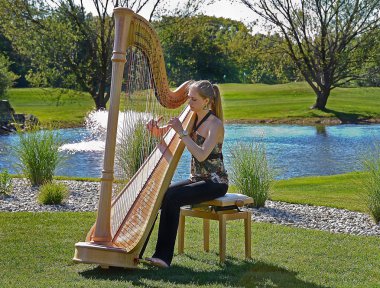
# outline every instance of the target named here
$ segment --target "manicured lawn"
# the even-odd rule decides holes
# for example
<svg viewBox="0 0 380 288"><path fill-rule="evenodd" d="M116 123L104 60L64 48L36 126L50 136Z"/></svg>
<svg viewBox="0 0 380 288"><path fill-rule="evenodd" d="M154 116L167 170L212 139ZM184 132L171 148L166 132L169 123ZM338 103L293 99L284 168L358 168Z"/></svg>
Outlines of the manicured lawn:
<svg viewBox="0 0 380 288"><path fill-rule="evenodd" d="M363 212L367 212L364 193L361 178L364 177L364 173L354 172L352 173L328 176L304 177L276 181L273 190L271 197L272 200L294 203L307 204L319 206L326 206Z"/></svg>
<svg viewBox="0 0 380 288"><path fill-rule="evenodd" d="M165 270L143 266L136 270L113 268L104 271L94 265L74 264L72 260L75 242L83 240L95 217L94 213L4 213L0 214L0 240L1 246L0 269L0 287L157 287L316 287L377 287L380 282L380 269L378 263L380 256L380 238L337 234L268 224L253 223L252 230L253 261L244 261L244 239L242 223L237 221L227 222L227 261L225 265L218 265L217 232L216 223L212 222L210 253L202 252L201 222L191 218L186 225L185 254L174 258L173 266L169 269ZM150 256L153 250L156 234L155 230L145 255Z"/></svg>
<svg viewBox="0 0 380 288"><path fill-rule="evenodd" d="M329 99L326 112L308 109L315 101L314 93L306 83L291 83L278 85L250 84L220 84L224 102L225 119L231 122L242 121L258 122L268 120L276 122L289 123L295 122L314 123L323 119L340 119L344 121L353 121L363 118L375 118L380 119L380 88L338 88L333 90ZM86 114L95 107L89 94L83 93L62 94L60 89L52 89L30 88L26 89L9 89L9 100L18 113L34 114L44 123L54 123L64 127L82 125Z"/></svg>
<svg viewBox="0 0 380 288"><path fill-rule="evenodd" d="M275 181L273 187L270 199L276 201L282 201L291 203L315 205L316 206L325 206L367 213L364 192L362 189L361 180L365 173L357 172L350 173L327 176L302 177ZM238 193L236 187L230 186L229 191L233 193Z"/></svg>
<svg viewBox="0 0 380 288"><path fill-rule="evenodd" d="M337 88L333 90L327 104L327 112L308 109L315 103L315 95L312 90L305 82L276 85L252 84L224 84L220 86L224 97L224 106L225 118L228 120L272 120L280 122L291 122L297 120L300 122L311 123L322 118L338 118L345 121L349 120L354 121L359 118L365 118L369 117L380 118L380 107L378 104L380 100L380 88Z"/></svg>
<svg viewBox="0 0 380 288"><path fill-rule="evenodd" d="M80 126L84 124L85 117L94 107L94 103L89 94L80 92L62 93L62 90L58 89L24 88L26 89L9 89L9 100L16 113L34 114L44 125L50 124L55 126L64 127Z"/></svg>

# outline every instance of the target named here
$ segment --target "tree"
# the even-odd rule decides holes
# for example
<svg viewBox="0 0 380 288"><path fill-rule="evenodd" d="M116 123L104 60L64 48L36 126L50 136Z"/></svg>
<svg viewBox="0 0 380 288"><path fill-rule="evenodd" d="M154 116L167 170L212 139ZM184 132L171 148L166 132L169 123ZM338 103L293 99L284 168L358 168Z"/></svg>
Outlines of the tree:
<svg viewBox="0 0 380 288"><path fill-rule="evenodd" d="M19 76L18 78L14 79L13 87L18 87L23 88L28 86L28 82L25 78L27 72L30 68L30 61L24 57L20 55L14 50L10 41L3 35L2 35L0 30L0 50L3 55L10 60L9 72L10 71Z"/></svg>
<svg viewBox="0 0 380 288"><path fill-rule="evenodd" d="M328 98L332 89L356 79L363 78L366 72L362 70L363 64L373 61L375 36L374 31L380 26L380 0L301 0L297 1L285 0L259 0L255 3L249 0L241 0L241 2L264 19L273 28L277 28L277 32L286 40L287 48L283 51L290 56L305 79L315 92L317 97L315 104L311 108L322 109L326 108Z"/></svg>
<svg viewBox="0 0 380 288"><path fill-rule="evenodd" d="M0 99L4 97L6 94L7 89L13 84L13 81L18 77L14 73L9 70L9 65L10 67L11 63L7 57L1 54L0 55Z"/></svg>
<svg viewBox="0 0 380 288"><path fill-rule="evenodd" d="M92 0L95 10L95 15L86 12L83 1L65 0L33 0L28 1L22 0L0 0L0 28L7 37L20 53L30 58L34 68L29 74L29 80L39 85L79 89L90 93L95 103L97 109L105 108L109 98L108 87L110 86L113 25L113 20L110 14L114 7L127 7L139 13L148 3L152 3L151 18L162 0L129 1L125 0L110 1L106 0ZM203 0L193 1L189 0L186 9L191 12L195 5L204 2Z"/></svg>
<svg viewBox="0 0 380 288"><path fill-rule="evenodd" d="M219 18L202 15L198 15L193 17L163 17L160 21L154 22L157 31L164 49L166 64L170 73L169 77L173 83L178 84L188 79L208 79L214 82L245 82L244 70L248 75L256 63L255 59L254 46L252 39L251 30L241 22L223 18Z"/></svg>
<svg viewBox="0 0 380 288"><path fill-rule="evenodd" d="M284 39L277 34L268 34L266 35L258 33L253 36L253 42L254 49L252 50L255 55L256 63L249 74L250 82L256 83L273 84L286 83L303 79L303 77L297 73L295 65L289 56L283 53L284 46L286 46Z"/></svg>

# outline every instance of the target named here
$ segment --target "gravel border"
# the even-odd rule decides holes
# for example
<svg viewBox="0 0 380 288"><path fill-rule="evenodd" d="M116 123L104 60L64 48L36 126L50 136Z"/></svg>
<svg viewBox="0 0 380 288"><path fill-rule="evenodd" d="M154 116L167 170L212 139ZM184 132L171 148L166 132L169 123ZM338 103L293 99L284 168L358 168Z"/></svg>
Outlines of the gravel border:
<svg viewBox="0 0 380 288"><path fill-rule="evenodd" d="M266 201L266 206L262 208L249 208L252 213L252 220L258 222L264 222L303 228L327 231L334 233L342 233L355 235L380 236L380 223L376 225L369 215L362 213L352 211L321 206L317 206L294 204L276 201ZM98 205L100 182L95 182L73 181L68 180L60 181L66 184L69 188L70 195L63 205L42 205L37 203L36 199L38 191L38 187L31 187L29 183L24 179L13 179L13 195L0 198L0 212L43 212L66 211L77 212L96 211Z"/></svg>

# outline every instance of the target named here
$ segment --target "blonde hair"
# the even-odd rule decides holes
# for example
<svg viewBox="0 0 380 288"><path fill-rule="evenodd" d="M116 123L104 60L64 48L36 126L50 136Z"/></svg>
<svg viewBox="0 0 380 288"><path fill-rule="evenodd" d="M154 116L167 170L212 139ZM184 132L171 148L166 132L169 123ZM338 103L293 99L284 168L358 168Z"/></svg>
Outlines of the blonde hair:
<svg viewBox="0 0 380 288"><path fill-rule="evenodd" d="M190 88L195 88L199 95L204 99L208 98L211 105L211 109L214 114L221 120L223 121L223 114L221 97L219 88L216 84L212 84L207 80L201 80L193 82L190 86Z"/></svg>

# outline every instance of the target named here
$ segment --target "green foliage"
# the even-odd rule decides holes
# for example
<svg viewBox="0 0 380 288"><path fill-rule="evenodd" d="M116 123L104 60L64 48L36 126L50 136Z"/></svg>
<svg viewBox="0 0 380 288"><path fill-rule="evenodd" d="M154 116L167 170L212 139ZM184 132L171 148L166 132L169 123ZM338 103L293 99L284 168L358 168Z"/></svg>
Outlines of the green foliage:
<svg viewBox="0 0 380 288"><path fill-rule="evenodd" d="M269 197L271 188L274 178L274 174L269 165L267 160L265 144L259 143L255 144L251 143L238 143L230 148L231 158L231 169L230 174L232 183L236 185L238 191L243 194L252 197L254 201L253 205L256 207L261 207L265 206L265 202Z"/></svg>
<svg viewBox="0 0 380 288"><path fill-rule="evenodd" d="M13 187L12 182L12 178L8 172L8 171L9 170L5 169L0 172L0 196L3 195L10 195L12 192Z"/></svg>
<svg viewBox="0 0 380 288"><path fill-rule="evenodd" d="M173 83L178 84L188 79L208 79L221 83L225 82L256 83L265 83L269 84L290 82L301 77L296 73L296 66L287 55L283 53L285 42L279 35L269 35L257 34L253 35L251 27L245 25L241 22L228 19L199 15L195 17L190 17L183 19L179 17L163 17L161 21L154 23L162 43L167 67L169 72L169 77Z"/></svg>
<svg viewBox="0 0 380 288"><path fill-rule="evenodd" d="M61 142L58 132L50 130L38 130L37 128L29 132L24 132L20 133L20 141L19 146L14 148L16 153L21 162L17 165L26 178L30 181L32 185L40 185L52 181L54 174L54 172L59 163L63 160L59 153L59 149Z"/></svg>
<svg viewBox="0 0 380 288"><path fill-rule="evenodd" d="M96 17L86 13L85 9L78 6L72 1L59 1L59 5L49 5L44 0L30 1L13 1L3 0L3 7L0 11L0 18L4 20L0 23L0 27L7 38L11 40L12 46L17 48L18 53L29 60L31 68L25 77L34 87L49 87L74 89L89 92L96 104L97 108L105 107L106 102L105 97L106 88L110 83L111 69L112 37L113 25L112 18L106 11L102 16Z"/></svg>
<svg viewBox="0 0 380 288"><path fill-rule="evenodd" d="M118 141L117 146L116 155L116 159L117 167L121 170L121 174L127 179L129 179L137 172L141 165L150 154L156 146L158 140L155 138L149 135L149 133L145 126L145 122L142 120L138 120L129 130L124 132L124 133Z"/></svg>
<svg viewBox="0 0 380 288"><path fill-rule="evenodd" d="M368 209L371 215L376 223L380 222L380 145L377 145L374 152L365 159L363 164L365 169L368 173L363 177L364 187L366 194L366 201Z"/></svg>
<svg viewBox="0 0 380 288"><path fill-rule="evenodd" d="M243 41L245 35L249 35L248 29L240 22L227 19L199 15L195 17L163 17L161 21L154 23L161 41L164 51L165 59L169 74L170 80L177 85L189 79L209 79L215 82L239 82L239 74L236 64L230 56L235 48L234 45L228 46L233 40L236 45L238 40Z"/></svg>
<svg viewBox="0 0 380 288"><path fill-rule="evenodd" d="M8 88L12 86L13 82L17 77L17 75L16 75L9 70L9 65L10 67L11 63L7 57L1 54L0 55L0 99L5 98L6 93Z"/></svg>
<svg viewBox="0 0 380 288"><path fill-rule="evenodd" d="M48 205L58 205L62 204L63 200L68 197L69 190L67 186L63 183L50 182L50 183L43 184L40 188L38 196L38 200L41 204Z"/></svg>

